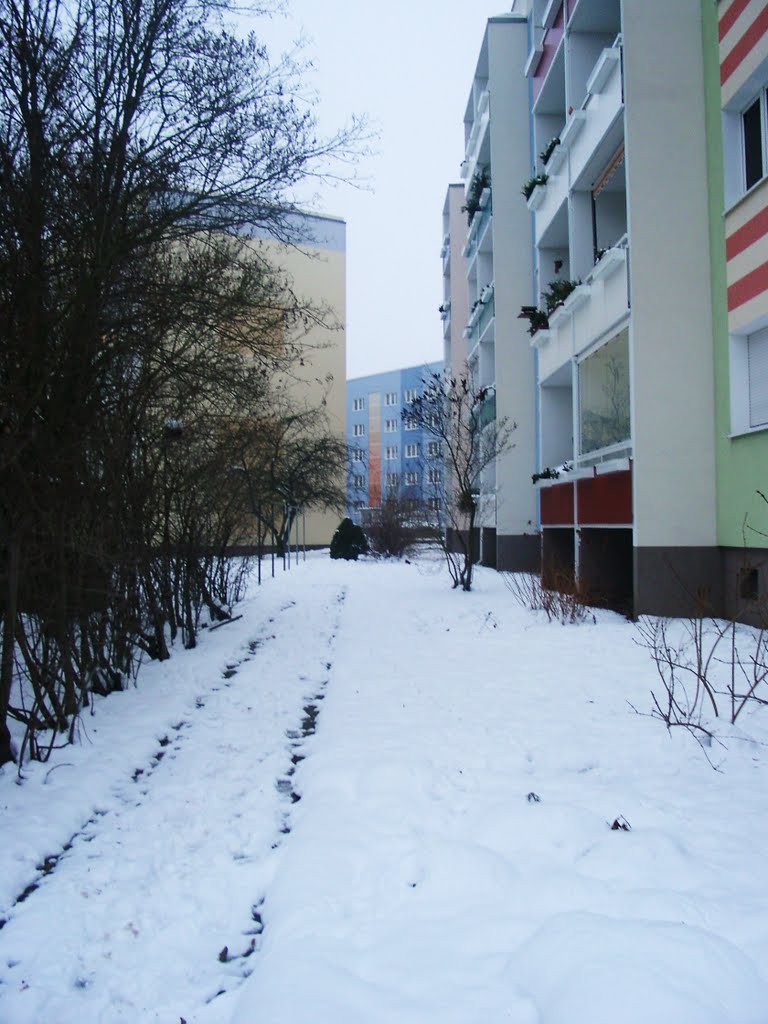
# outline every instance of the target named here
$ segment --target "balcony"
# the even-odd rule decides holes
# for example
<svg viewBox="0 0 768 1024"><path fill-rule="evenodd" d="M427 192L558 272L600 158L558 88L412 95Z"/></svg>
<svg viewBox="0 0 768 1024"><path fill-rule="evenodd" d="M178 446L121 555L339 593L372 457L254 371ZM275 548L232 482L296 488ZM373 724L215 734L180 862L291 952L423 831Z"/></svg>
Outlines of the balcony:
<svg viewBox="0 0 768 1024"><path fill-rule="evenodd" d="M490 424L496 422L496 396L495 391L489 388L485 398L476 404L473 409L473 417L479 429L482 430Z"/></svg>
<svg viewBox="0 0 768 1024"><path fill-rule="evenodd" d="M443 271L444 275L448 271L450 264L450 235L446 234L443 239L442 245L440 251L440 256L442 260Z"/></svg>
<svg viewBox="0 0 768 1024"><path fill-rule="evenodd" d="M481 207L474 215L471 222L466 243L461 253L469 263L476 256L477 252L488 248L489 239L488 232L492 219L492 206L490 202L490 189L485 189L480 199Z"/></svg>
<svg viewBox="0 0 768 1024"><path fill-rule="evenodd" d="M495 320L495 301L493 293L493 287L489 286L489 290L484 290L485 298L481 299L473 309L466 333L468 350L471 356L476 346L481 342L494 341L493 327Z"/></svg>
<svg viewBox="0 0 768 1024"><path fill-rule="evenodd" d="M535 335L531 342L539 349L540 378L546 379L572 358L579 355L601 336L627 318L629 311L629 282L627 241L623 241L605 252L593 269L562 305L549 315L549 330Z"/></svg>
<svg viewBox="0 0 768 1024"><path fill-rule="evenodd" d="M595 171L595 160L605 159L608 150L615 149L623 137L623 94L621 48L619 44L603 50L587 80L585 97L581 109L573 112L567 122L566 133L570 128L570 178L572 187L587 187Z"/></svg>
<svg viewBox="0 0 768 1024"><path fill-rule="evenodd" d="M465 158L461 166L462 179L471 180L480 161L480 157L488 148L486 144L487 132L490 121L490 96L488 88L485 88L479 96L470 134L465 148Z"/></svg>

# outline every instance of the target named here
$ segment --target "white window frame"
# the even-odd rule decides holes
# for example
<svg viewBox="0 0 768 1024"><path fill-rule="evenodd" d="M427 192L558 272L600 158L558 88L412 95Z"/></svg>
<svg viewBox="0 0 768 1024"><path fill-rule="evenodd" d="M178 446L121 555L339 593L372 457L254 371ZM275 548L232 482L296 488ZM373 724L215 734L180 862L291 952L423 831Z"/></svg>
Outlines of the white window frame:
<svg viewBox="0 0 768 1024"><path fill-rule="evenodd" d="M390 472L386 474L386 484L388 488L399 487L400 483L400 472Z"/></svg>
<svg viewBox="0 0 768 1024"><path fill-rule="evenodd" d="M365 462L365 454L364 450L360 449L354 449L352 453L352 462Z"/></svg>
<svg viewBox="0 0 768 1024"><path fill-rule="evenodd" d="M419 393L417 388L410 388L405 390L404 395L404 399L405 403L411 403L417 398Z"/></svg>
<svg viewBox="0 0 768 1024"><path fill-rule="evenodd" d="M438 458L442 456L441 444L437 441L430 441L427 445L427 457L432 458Z"/></svg>
<svg viewBox="0 0 768 1024"><path fill-rule="evenodd" d="M353 411L357 412L365 410L365 398L363 397L353 398Z"/></svg>
<svg viewBox="0 0 768 1024"><path fill-rule="evenodd" d="M398 446L387 446L385 449L385 461L394 461L399 459L399 453Z"/></svg>
<svg viewBox="0 0 768 1024"><path fill-rule="evenodd" d="M741 170L741 193L744 194L759 185L768 173L768 103L766 93L766 88L762 88L758 94L742 107L739 116ZM746 178L746 139L744 129L744 117L746 113L757 101L760 105L761 151L762 167L762 174L753 184L747 187Z"/></svg>
<svg viewBox="0 0 768 1024"><path fill-rule="evenodd" d="M357 437L361 437L365 436L365 425L358 423L353 425L353 436Z"/></svg>
<svg viewBox="0 0 768 1024"><path fill-rule="evenodd" d="M385 433L396 433L398 430L398 419L385 419Z"/></svg>
<svg viewBox="0 0 768 1024"><path fill-rule="evenodd" d="M405 482L406 486L417 486L419 482L419 476L418 472L414 471L407 471L405 474Z"/></svg>
<svg viewBox="0 0 768 1024"><path fill-rule="evenodd" d="M403 421L404 425L404 430L409 431L413 431L418 429L418 424L415 418L406 416Z"/></svg>
<svg viewBox="0 0 768 1024"><path fill-rule="evenodd" d="M397 392L388 392L385 396L385 406L393 406L398 404L398 396Z"/></svg>
<svg viewBox="0 0 768 1024"><path fill-rule="evenodd" d="M417 458L419 453L419 447L417 443L410 443L405 445L405 457L410 459L411 458Z"/></svg>
<svg viewBox="0 0 768 1024"><path fill-rule="evenodd" d="M366 483L366 479L364 475L356 474L353 477L353 487L358 490L365 489Z"/></svg>
<svg viewBox="0 0 768 1024"><path fill-rule="evenodd" d="M752 423L750 408L754 382L750 378L750 347L755 344L768 345L768 323L763 322L742 333L730 335L730 390L731 436L736 436L764 431L768 429L768 422Z"/></svg>
<svg viewBox="0 0 768 1024"><path fill-rule="evenodd" d="M442 474L441 470L437 469L430 469L428 472L428 483L438 485L442 483Z"/></svg>

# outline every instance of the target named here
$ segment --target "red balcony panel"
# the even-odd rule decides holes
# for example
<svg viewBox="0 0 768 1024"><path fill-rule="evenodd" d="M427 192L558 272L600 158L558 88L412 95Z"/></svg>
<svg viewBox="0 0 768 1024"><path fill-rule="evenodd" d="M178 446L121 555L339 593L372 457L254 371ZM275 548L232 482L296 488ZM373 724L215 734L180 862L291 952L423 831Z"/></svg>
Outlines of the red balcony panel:
<svg viewBox="0 0 768 1024"><path fill-rule="evenodd" d="M543 39L543 45L544 49L539 64L534 73L534 97L537 97L553 61L564 32L564 12L562 4L550 29L545 32Z"/></svg>
<svg viewBox="0 0 768 1024"><path fill-rule="evenodd" d="M632 476L631 469L597 475L577 481L578 516L580 525L599 524L632 524Z"/></svg>
<svg viewBox="0 0 768 1024"><path fill-rule="evenodd" d="M569 482L543 487L540 492L541 504L541 522L543 526L574 525L574 484Z"/></svg>

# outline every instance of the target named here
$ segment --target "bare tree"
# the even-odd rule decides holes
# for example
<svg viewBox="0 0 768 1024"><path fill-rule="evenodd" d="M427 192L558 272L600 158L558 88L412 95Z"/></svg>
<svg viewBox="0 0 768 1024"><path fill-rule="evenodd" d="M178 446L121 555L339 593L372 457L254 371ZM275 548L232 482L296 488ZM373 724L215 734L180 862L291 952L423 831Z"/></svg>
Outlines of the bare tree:
<svg viewBox="0 0 768 1024"><path fill-rule="evenodd" d="M3 647L0 662L0 764L13 758L7 719L12 715L33 731L52 727L65 734L90 693L121 687L131 674L136 645L161 658L177 628L192 645L201 606L215 613L232 578L220 559L213 559L239 515L221 481L233 458L229 427L235 415L262 414L272 375L297 356L289 338L323 313L306 309L248 241L257 231L295 242L295 189L307 177L330 170L334 157L347 158L362 136L359 123L323 139L301 94L301 66L287 60L274 65L256 36L241 37L224 25L242 9L226 0L0 0L0 607ZM16 673L25 677L24 699L10 699ZM167 424L180 424L178 443L171 442Z"/></svg>
<svg viewBox="0 0 768 1024"><path fill-rule="evenodd" d="M403 418L409 418L431 438L423 463L427 475L433 473L428 504L439 527L435 532L444 554L454 588L471 591L474 564L476 560L473 535L476 525L483 474L512 446L511 438L517 424L487 416L487 403L492 395L488 388L475 387L469 378L432 373L424 382L424 390L403 411Z"/></svg>

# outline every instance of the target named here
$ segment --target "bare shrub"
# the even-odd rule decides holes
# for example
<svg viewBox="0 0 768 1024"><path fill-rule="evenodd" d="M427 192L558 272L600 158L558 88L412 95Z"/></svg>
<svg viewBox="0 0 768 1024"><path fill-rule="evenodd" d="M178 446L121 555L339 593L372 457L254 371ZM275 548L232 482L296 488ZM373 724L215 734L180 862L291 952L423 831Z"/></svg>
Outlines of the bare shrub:
<svg viewBox="0 0 768 1024"><path fill-rule="evenodd" d="M637 622L638 643L651 653L662 687L651 692L653 706L650 715L665 723L668 729L679 726L692 733L703 746L710 746L715 737L716 722L720 720L735 724L746 707L768 704L768 630L765 625L755 628L730 620L703 616L679 620L643 618Z"/></svg>
<svg viewBox="0 0 768 1024"><path fill-rule="evenodd" d="M381 507L372 512L370 520L366 525L366 534L374 554L383 557L402 558L411 551L418 538L418 509L414 507L414 501L396 494L389 494L383 499Z"/></svg>
<svg viewBox="0 0 768 1024"><path fill-rule="evenodd" d="M557 621L564 625L575 624L591 619L595 621L594 613L590 609L586 594L571 574L561 572L555 574L550 587L545 587L539 575L527 573L504 573L503 578L506 586L520 604L535 611L544 611L548 621Z"/></svg>

